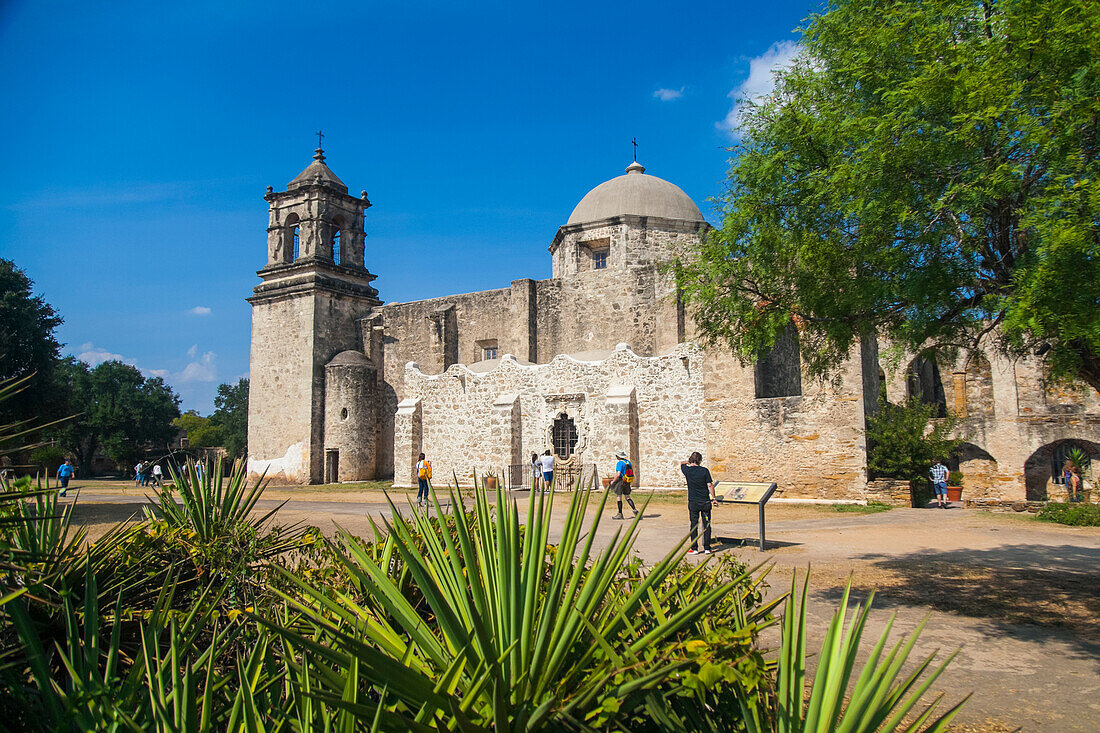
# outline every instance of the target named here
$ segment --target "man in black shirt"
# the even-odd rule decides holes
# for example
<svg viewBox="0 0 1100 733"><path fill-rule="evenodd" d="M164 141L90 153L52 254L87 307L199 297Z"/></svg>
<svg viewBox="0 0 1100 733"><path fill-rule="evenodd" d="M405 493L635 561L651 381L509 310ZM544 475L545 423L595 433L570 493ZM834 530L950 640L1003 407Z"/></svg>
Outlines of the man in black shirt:
<svg viewBox="0 0 1100 733"><path fill-rule="evenodd" d="M686 462L681 462L681 469L685 476L687 484L691 543L687 555L711 554L711 505L717 501L714 491L714 484L709 470L701 465L702 455L694 451ZM696 551L696 544L698 525L700 518L703 524L703 546L701 551Z"/></svg>

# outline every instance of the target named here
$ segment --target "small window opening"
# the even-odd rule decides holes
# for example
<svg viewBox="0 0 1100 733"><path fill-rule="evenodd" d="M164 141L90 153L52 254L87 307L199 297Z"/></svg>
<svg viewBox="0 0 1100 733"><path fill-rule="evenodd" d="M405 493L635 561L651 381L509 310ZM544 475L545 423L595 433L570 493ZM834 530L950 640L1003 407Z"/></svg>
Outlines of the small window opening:
<svg viewBox="0 0 1100 733"><path fill-rule="evenodd" d="M935 360L932 356L919 356L910 363L907 379L907 385L908 397L916 399L922 403L935 406L933 417L946 417L946 399L939 370Z"/></svg>
<svg viewBox="0 0 1100 733"><path fill-rule="evenodd" d="M475 354L479 353L482 360L499 359L499 354L498 343L497 339L483 339L475 342Z"/></svg>
<svg viewBox="0 0 1100 733"><path fill-rule="evenodd" d="M341 231L336 229L333 239L333 262L336 264L340 264L341 260Z"/></svg>
<svg viewBox="0 0 1100 733"><path fill-rule="evenodd" d="M293 230L292 239L292 259L297 260L300 255L300 246L299 227L295 226Z"/></svg>
<svg viewBox="0 0 1100 733"><path fill-rule="evenodd" d="M592 268L595 270L606 269L608 265L608 250L597 250L592 252Z"/></svg>
<svg viewBox="0 0 1100 733"><path fill-rule="evenodd" d="M347 408L343 408L341 411L341 418L345 420L348 418L349 413Z"/></svg>
<svg viewBox="0 0 1100 733"><path fill-rule="evenodd" d="M564 412L553 422L552 431L553 447L556 455L563 459L569 458L573 453L578 440L578 436L574 421Z"/></svg>
<svg viewBox="0 0 1100 733"><path fill-rule="evenodd" d="M796 396L801 396L801 375L800 348L797 328L794 323L790 323L769 351L759 358L755 366L755 381L756 395L757 399Z"/></svg>

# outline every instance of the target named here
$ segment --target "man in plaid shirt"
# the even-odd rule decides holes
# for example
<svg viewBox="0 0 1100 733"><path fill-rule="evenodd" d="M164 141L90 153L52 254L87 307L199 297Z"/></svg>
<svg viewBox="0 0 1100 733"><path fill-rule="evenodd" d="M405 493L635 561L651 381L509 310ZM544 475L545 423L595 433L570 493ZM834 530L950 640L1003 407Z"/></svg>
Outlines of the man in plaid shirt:
<svg viewBox="0 0 1100 733"><path fill-rule="evenodd" d="M937 461L931 468L929 473L932 481L934 491L940 508L947 508L948 506L946 495L947 495L947 485L948 469L943 465L941 461Z"/></svg>

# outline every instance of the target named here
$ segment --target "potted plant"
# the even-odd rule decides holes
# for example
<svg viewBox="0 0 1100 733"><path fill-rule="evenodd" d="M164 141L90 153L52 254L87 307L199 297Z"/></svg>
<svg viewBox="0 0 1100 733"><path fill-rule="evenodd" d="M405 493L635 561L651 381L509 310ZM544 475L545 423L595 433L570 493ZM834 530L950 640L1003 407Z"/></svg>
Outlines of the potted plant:
<svg viewBox="0 0 1100 733"><path fill-rule="evenodd" d="M959 471L951 471L948 476L947 497L950 502L962 502L963 478L963 474Z"/></svg>
<svg viewBox="0 0 1100 733"><path fill-rule="evenodd" d="M1079 447L1075 447L1068 451L1067 458L1073 463L1076 468L1076 472L1080 480L1079 488L1075 500L1081 502L1090 503L1091 497L1091 485L1088 479L1091 475L1091 459L1088 453ZM1068 494L1069 487L1067 485L1066 489Z"/></svg>
<svg viewBox="0 0 1100 733"><path fill-rule="evenodd" d="M606 477L602 477L601 481L604 489L608 489L613 481L613 477L608 476Z"/></svg>
<svg viewBox="0 0 1100 733"><path fill-rule="evenodd" d="M498 478L496 474L490 471L483 474L483 485L486 490L496 490L498 486Z"/></svg>

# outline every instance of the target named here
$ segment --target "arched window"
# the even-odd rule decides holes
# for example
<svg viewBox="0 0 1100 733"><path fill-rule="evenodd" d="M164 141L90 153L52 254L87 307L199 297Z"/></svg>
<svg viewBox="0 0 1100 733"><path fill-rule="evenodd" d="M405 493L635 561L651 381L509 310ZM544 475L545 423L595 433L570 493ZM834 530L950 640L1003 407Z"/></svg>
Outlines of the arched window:
<svg viewBox="0 0 1100 733"><path fill-rule="evenodd" d="M946 400L939 369L933 356L929 355L917 356L910 364L907 375L907 390L909 398L918 400L923 403L935 406L934 417L946 417Z"/></svg>
<svg viewBox="0 0 1100 733"><path fill-rule="evenodd" d="M286 247L286 262L292 262L298 259L298 214L293 214L288 216L283 224L283 230L286 234L286 239L284 240Z"/></svg>
<svg viewBox="0 0 1100 733"><path fill-rule="evenodd" d="M797 328L792 321L778 338L772 348L757 360L755 368L755 384L757 399L796 396L801 395L801 377L800 348Z"/></svg>
<svg viewBox="0 0 1100 733"><path fill-rule="evenodd" d="M578 436L574 421L564 412L553 422L552 431L552 436L554 452L559 457L565 459L571 456L578 441Z"/></svg>
<svg viewBox="0 0 1100 733"><path fill-rule="evenodd" d="M340 249L341 245L341 230L336 229L333 238L333 262L336 264L340 264L341 258L341 253Z"/></svg>

